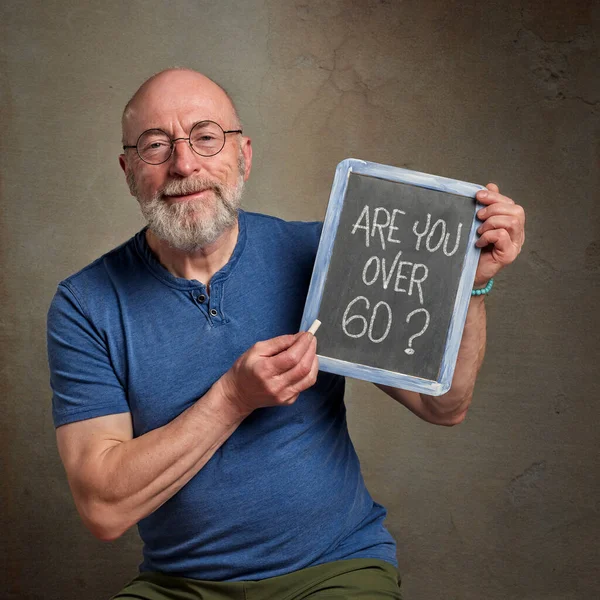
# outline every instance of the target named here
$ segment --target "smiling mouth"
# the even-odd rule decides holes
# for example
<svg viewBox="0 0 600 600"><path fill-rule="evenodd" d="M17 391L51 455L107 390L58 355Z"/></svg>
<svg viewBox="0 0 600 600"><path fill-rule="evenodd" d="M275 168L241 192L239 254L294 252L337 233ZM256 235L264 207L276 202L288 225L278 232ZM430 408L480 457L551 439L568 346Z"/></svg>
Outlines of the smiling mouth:
<svg viewBox="0 0 600 600"><path fill-rule="evenodd" d="M205 189L195 192L189 194L177 195L164 195L165 199L171 202L184 202L188 201L199 200L205 198L209 193L215 191L211 188L205 188Z"/></svg>

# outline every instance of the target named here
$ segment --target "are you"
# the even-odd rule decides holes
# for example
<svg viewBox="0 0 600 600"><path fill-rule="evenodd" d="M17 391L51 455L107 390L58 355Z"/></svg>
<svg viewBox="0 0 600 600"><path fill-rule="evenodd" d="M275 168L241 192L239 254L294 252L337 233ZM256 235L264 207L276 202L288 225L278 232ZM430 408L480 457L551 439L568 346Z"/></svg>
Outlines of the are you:
<svg viewBox="0 0 600 600"><path fill-rule="evenodd" d="M354 224L351 231L353 235L359 230L364 231L366 247L370 247L372 237L379 241L384 251L387 243L401 244L402 240L397 238L396 232L401 228L396 223L400 215L405 216L406 212L396 208L390 211L384 207L376 207L372 212L369 206L365 205L360 215ZM453 246L451 249L450 232L445 220L440 218L433 223L431 214L427 213L425 223L421 225L419 219L413 223L412 232L416 236L415 247L416 251L424 249L432 253L441 249L446 256L452 256L459 248L462 230L462 223L458 224Z"/></svg>

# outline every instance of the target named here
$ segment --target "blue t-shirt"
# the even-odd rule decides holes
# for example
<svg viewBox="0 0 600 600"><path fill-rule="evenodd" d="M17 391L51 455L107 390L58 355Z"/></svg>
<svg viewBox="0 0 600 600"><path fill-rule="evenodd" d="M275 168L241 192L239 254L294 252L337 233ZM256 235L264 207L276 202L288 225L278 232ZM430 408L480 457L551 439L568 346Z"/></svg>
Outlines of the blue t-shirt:
<svg viewBox="0 0 600 600"><path fill-rule="evenodd" d="M145 241L145 230L60 284L48 316L48 341L55 426L121 412L131 412L135 437L166 424L190 406L255 342L298 331L321 230L321 223L284 222L278 218L241 211L237 244L229 262L210 280L210 295L202 283L173 276L158 262ZM248 416L205 465L177 494L137 525L144 544L144 560L141 569L206 580L255 580L276 576L329 561L354 558L379 558L396 565L394 541L383 525L385 509L373 501L364 484L356 454L348 434L343 398L344 379L321 371L316 385L302 393L292 406L258 409Z"/></svg>

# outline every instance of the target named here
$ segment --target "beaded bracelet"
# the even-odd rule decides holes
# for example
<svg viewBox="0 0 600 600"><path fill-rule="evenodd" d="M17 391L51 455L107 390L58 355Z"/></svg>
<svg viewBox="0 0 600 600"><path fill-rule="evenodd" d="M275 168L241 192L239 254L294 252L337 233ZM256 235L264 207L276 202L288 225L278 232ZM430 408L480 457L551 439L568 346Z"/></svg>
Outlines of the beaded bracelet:
<svg viewBox="0 0 600 600"><path fill-rule="evenodd" d="M492 277L485 287L480 289L473 289L471 293L472 296L487 295L491 290L493 286L494 281Z"/></svg>

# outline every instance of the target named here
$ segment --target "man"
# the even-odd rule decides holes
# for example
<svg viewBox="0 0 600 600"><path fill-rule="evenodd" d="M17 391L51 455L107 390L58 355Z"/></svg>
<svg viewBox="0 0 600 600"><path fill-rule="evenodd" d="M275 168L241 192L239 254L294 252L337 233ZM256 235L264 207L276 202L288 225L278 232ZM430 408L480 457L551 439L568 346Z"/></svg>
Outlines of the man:
<svg viewBox="0 0 600 600"><path fill-rule="evenodd" d="M347 430L343 400L344 378L318 372L315 336L297 332L320 233L319 223L291 223L238 210L242 189L252 167L252 147L228 95L210 79L187 69L170 69L147 80L128 103L123 116L123 150L119 163L149 225L132 239L61 283L49 312L49 355L58 445L78 511L87 527L100 539L113 540L137 523L144 545L142 572L117 598L399 598L394 541L384 527L385 510L368 496ZM386 392L426 421L449 426L464 420L485 348L485 313L483 295L471 300L451 391L438 398L381 386ZM478 244L483 250L476 276L478 288L518 255L524 238L524 211L492 185L477 197L484 205Z"/></svg>

